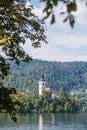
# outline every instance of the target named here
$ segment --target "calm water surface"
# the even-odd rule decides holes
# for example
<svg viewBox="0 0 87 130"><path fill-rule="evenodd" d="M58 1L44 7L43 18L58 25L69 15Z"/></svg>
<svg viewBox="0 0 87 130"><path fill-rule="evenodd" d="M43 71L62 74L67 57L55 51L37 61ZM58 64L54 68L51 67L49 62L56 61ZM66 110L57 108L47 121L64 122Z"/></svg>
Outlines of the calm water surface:
<svg viewBox="0 0 87 130"><path fill-rule="evenodd" d="M21 114L16 115L18 116L18 123L16 124L12 121L10 119L7 114L0 114L0 130L87 130L87 113L82 113L72 114L70 113L66 114L68 113L63 114L57 113L59 114L27 114L26 116Z"/></svg>

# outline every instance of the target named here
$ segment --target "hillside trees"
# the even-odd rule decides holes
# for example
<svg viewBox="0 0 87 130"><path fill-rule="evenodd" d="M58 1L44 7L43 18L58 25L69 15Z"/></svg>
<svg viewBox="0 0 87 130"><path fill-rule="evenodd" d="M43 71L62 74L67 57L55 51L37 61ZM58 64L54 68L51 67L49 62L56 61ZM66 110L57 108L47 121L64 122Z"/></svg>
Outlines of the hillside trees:
<svg viewBox="0 0 87 130"><path fill-rule="evenodd" d="M21 91L23 91L23 88L28 89L30 93L31 92L37 92L38 90L38 81L39 81L41 76L41 72L43 72L45 79L46 83L46 87L50 87L54 90L58 90L57 91L62 87L66 92L69 92L74 89L86 89L87 85L87 67L87 62L53 62L38 60L33 59L33 61L32 62L28 64L23 62L21 62L20 66L17 66L13 63L15 62L10 62L11 64L11 72L4 80L4 85L8 87L10 87L12 86Z"/></svg>

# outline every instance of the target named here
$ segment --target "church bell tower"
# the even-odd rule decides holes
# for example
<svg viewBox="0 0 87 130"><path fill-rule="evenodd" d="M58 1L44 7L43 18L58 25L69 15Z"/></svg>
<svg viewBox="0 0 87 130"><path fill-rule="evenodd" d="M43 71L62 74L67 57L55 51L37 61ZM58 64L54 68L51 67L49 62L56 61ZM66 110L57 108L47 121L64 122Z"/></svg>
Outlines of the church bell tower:
<svg viewBox="0 0 87 130"><path fill-rule="evenodd" d="M42 75L40 80L39 81L39 96L42 96L43 89L45 89L45 84L44 75Z"/></svg>

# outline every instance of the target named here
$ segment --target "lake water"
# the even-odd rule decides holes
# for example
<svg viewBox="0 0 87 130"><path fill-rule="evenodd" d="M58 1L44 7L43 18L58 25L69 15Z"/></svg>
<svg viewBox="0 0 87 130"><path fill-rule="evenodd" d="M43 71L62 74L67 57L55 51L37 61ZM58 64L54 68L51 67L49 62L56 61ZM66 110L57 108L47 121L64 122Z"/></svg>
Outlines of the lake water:
<svg viewBox="0 0 87 130"><path fill-rule="evenodd" d="M68 113L62 114L64 113L60 113L56 114L27 114L26 116L22 114L19 114L17 115L18 119L18 123L16 124L9 118L7 114L0 114L0 130L87 130L87 113L75 113L77 114Z"/></svg>

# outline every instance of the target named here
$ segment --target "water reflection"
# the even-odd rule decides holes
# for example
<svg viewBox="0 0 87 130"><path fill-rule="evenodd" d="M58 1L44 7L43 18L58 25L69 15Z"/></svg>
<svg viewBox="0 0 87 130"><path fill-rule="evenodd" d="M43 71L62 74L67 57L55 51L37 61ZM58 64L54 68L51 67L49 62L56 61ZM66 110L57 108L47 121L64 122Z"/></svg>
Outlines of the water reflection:
<svg viewBox="0 0 87 130"><path fill-rule="evenodd" d="M52 126L54 126L55 118L54 114L52 114Z"/></svg>
<svg viewBox="0 0 87 130"><path fill-rule="evenodd" d="M38 125L39 129L37 130L43 130L43 118L41 114L39 116L39 120Z"/></svg>
<svg viewBox="0 0 87 130"><path fill-rule="evenodd" d="M55 123L55 114L40 114L38 120L38 130L43 130L44 126L47 127L45 126L49 126L49 128L53 128Z"/></svg>
<svg viewBox="0 0 87 130"><path fill-rule="evenodd" d="M51 130L49 129L53 130L57 128L57 130L59 130L59 128L66 130L87 130L87 113L59 113L55 114L40 114L38 120L38 127L39 129L37 130L42 130L44 129Z"/></svg>
<svg viewBox="0 0 87 130"><path fill-rule="evenodd" d="M87 130L87 113L75 113L77 114L71 113L66 113L62 114L64 113L49 114L43 113L45 114L38 114L34 113L36 114L27 114L26 116L22 114L18 114L18 123L16 124L12 121L9 119L7 114L0 114L0 130L61 130L59 129L64 130Z"/></svg>

